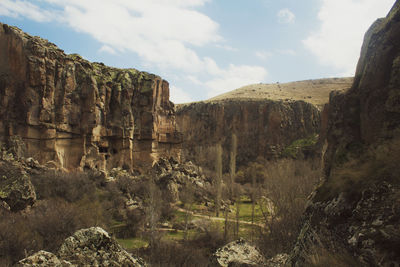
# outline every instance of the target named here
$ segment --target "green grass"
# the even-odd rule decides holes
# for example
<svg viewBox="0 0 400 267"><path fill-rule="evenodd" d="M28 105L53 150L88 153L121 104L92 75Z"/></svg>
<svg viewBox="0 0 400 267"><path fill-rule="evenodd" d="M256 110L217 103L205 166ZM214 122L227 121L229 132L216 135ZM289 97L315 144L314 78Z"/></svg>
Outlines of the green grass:
<svg viewBox="0 0 400 267"><path fill-rule="evenodd" d="M305 138L296 140L293 142L282 151L282 156L286 157L290 157L296 159L298 155L298 152L304 149L309 148L310 148L316 144L318 140L318 136L319 135L315 134Z"/></svg>
<svg viewBox="0 0 400 267"><path fill-rule="evenodd" d="M239 219L243 221L251 222L252 218L252 204L247 202L248 201L241 201L240 206ZM264 218L260 208L259 204L256 203L254 209L254 222L256 223L260 223L264 222ZM232 206L232 209L235 210L236 206Z"/></svg>
<svg viewBox="0 0 400 267"><path fill-rule="evenodd" d="M149 243L145 240L141 238L130 238L126 239L116 239L119 244L126 249L136 249L140 248L147 247Z"/></svg>

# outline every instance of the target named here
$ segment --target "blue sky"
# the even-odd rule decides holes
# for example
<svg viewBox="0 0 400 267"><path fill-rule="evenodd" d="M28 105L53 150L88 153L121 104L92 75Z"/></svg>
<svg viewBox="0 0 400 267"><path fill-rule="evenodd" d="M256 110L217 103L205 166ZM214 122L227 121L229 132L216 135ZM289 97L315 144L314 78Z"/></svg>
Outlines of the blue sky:
<svg viewBox="0 0 400 267"><path fill-rule="evenodd" d="M133 68L157 74L169 81L171 90L171 100L176 103L203 100L252 83L271 83L330 77L352 76L358 59L364 33L376 18L385 16L395 1L391 0L128 0L0 0L0 22L14 25L31 34L41 36L56 44L67 53L78 53L90 61L103 62L107 65L124 68Z"/></svg>

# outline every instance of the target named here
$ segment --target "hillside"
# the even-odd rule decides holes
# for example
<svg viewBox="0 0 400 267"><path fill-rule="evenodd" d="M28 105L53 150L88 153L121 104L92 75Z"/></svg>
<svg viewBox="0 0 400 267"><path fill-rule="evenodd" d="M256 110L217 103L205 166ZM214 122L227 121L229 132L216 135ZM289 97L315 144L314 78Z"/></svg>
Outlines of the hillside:
<svg viewBox="0 0 400 267"><path fill-rule="evenodd" d="M211 101L229 99L264 99L288 101L294 101L301 100L315 105L320 108L329 101L329 93L335 90L340 91L344 91L350 87L353 81L353 77L349 77L345 78L331 78L299 81L286 83L264 84L263 83L244 86L235 90L217 96L208 100Z"/></svg>

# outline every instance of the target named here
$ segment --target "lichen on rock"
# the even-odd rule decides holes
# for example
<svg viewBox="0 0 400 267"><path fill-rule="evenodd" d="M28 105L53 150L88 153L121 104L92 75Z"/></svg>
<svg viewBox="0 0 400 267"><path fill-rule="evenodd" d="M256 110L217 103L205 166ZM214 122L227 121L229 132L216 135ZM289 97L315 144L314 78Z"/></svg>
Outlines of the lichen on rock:
<svg viewBox="0 0 400 267"><path fill-rule="evenodd" d="M263 266L266 264L266 260L257 248L248 242L243 239L238 239L238 240L231 242L220 248L215 252L213 254L210 259L209 267L222 267L235 266Z"/></svg>
<svg viewBox="0 0 400 267"><path fill-rule="evenodd" d="M0 201L4 201L7 205L2 206L9 207L11 211L17 211L22 210L31 205L35 202L36 198L36 194L33 186L27 174L22 167L12 162L6 162L0 161Z"/></svg>

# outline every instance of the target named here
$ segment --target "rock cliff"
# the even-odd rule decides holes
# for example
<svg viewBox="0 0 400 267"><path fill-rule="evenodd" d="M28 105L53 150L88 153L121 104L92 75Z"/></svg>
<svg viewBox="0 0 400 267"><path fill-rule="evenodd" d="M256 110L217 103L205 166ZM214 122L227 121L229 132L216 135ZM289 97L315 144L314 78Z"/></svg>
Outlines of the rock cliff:
<svg viewBox="0 0 400 267"><path fill-rule="evenodd" d="M346 93L331 92L328 113L327 135L328 147L325 156L325 170L326 180L316 191L306 210L303 227L291 256L292 266L306 266L319 257L319 266L398 266L400 259L400 184L398 162L400 155L400 41L400 0L396 2L387 17L376 21L366 33L353 85Z"/></svg>
<svg viewBox="0 0 400 267"><path fill-rule="evenodd" d="M234 133L237 138L237 163L241 165L260 157L268 159L279 157L284 149L296 140L311 137L318 133L320 124L320 112L316 107L309 103L302 101L276 101L265 99L230 99L218 101L209 101L180 105L177 109L177 123L179 131L183 132L184 140L182 147L182 159L192 160L201 166L214 168L215 150L216 144L221 143L224 151L223 156L223 162L229 162L229 154L231 150L232 137Z"/></svg>
<svg viewBox="0 0 400 267"><path fill-rule="evenodd" d="M20 137L16 146L19 157L33 157L41 163L69 170L88 168L95 168L101 170L109 170L115 167L134 168L148 165L160 155L169 156L178 156L179 150L177 145L182 137L176 130L174 114L174 105L169 100L169 83L155 75L131 69L119 69L108 67L101 63L91 63L75 54L68 55L52 43L38 37L33 37L16 28L0 23L0 141L9 146L11 137Z"/></svg>

